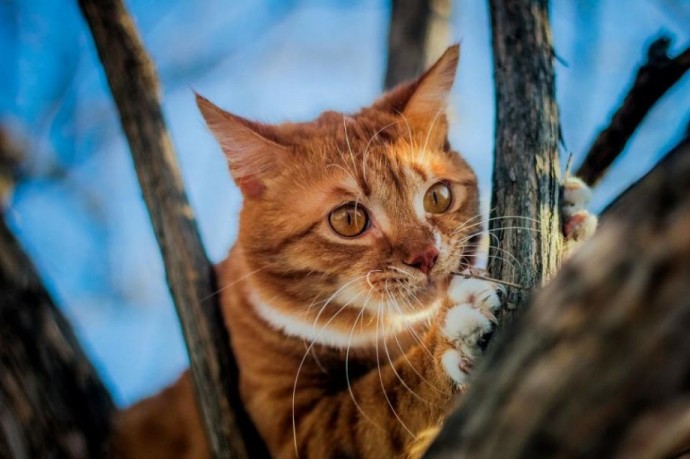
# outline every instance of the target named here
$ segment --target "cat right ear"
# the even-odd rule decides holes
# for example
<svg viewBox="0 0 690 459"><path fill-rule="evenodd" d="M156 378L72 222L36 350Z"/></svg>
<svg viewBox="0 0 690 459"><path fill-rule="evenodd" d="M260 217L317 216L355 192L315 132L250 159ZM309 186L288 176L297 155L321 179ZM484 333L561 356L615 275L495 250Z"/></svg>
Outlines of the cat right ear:
<svg viewBox="0 0 690 459"><path fill-rule="evenodd" d="M277 134L272 126L250 121L222 110L207 99L196 93L196 102L209 128L220 145L228 161L233 178L245 197L250 198L259 198L265 189L265 180L276 174L279 170L280 164L290 156L290 148L277 142Z"/></svg>

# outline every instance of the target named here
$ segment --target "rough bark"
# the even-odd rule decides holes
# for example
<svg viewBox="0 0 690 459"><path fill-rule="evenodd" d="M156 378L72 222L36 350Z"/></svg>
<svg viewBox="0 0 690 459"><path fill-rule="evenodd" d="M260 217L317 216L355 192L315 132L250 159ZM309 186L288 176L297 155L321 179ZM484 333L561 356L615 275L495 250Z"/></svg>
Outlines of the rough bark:
<svg viewBox="0 0 690 459"><path fill-rule="evenodd" d="M622 197L605 219L597 235L585 244L564 266L552 283L541 292L513 329L499 341L481 367L461 409L449 419L430 458L505 458L587 457L636 458L669 457L690 446L690 333L690 190L690 138L686 138L656 169Z"/></svg>
<svg viewBox="0 0 690 459"><path fill-rule="evenodd" d="M63 457L70 458L105 457L111 417L115 408L108 393L80 347L70 326L61 314L44 288L33 266L12 234L0 217L0 458Z"/></svg>
<svg viewBox="0 0 690 459"><path fill-rule="evenodd" d="M169 287L182 325L198 399L213 453L218 457L246 458L250 449L253 457L262 456L265 450L242 406L237 389L237 369L229 345L229 337L221 318L214 270L205 254L192 211L186 197L176 159L160 108L158 82L154 67L145 50L131 18L120 0L80 0L79 4L90 28L114 98L118 108L123 129L127 137L144 198L163 257Z"/></svg>
<svg viewBox="0 0 690 459"><path fill-rule="evenodd" d="M647 51L647 60L638 70L631 88L610 121L608 126L600 132L577 171L576 175L592 186L596 185L623 150L637 128L654 105L690 68L690 46L673 58L668 56L668 51L671 41L669 37L660 37L651 44Z"/></svg>
<svg viewBox="0 0 690 459"><path fill-rule="evenodd" d="M431 18L431 9L430 2L425 0L393 0L388 41L388 59L385 80L385 88L391 88L404 81L416 77L424 70L425 58L425 44Z"/></svg>
<svg viewBox="0 0 690 459"><path fill-rule="evenodd" d="M548 14L548 0L489 0L493 40L496 94L496 131L491 208L489 227L491 242L488 267L491 277L523 286L526 289L511 289L509 303L519 308L524 304L529 288L541 285L552 276L559 264L562 247L558 201L559 195L558 114L555 95L552 43Z"/></svg>

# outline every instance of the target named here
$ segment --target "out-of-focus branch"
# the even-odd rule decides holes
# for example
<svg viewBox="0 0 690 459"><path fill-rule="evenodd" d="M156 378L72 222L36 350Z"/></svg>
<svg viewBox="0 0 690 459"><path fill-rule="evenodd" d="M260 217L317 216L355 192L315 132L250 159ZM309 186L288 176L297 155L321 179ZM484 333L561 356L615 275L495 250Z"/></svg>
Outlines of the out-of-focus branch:
<svg viewBox="0 0 690 459"><path fill-rule="evenodd" d="M690 333L690 209L690 137L686 137L655 169L617 202L594 238L586 243L564 266L552 283L539 293L516 327L500 339L481 365L459 411L451 416L428 457L433 458L475 458L623 457L628 458L675 457L690 446L690 380Z"/></svg>
<svg viewBox="0 0 690 459"><path fill-rule="evenodd" d="M400 83L413 78L417 76L438 57L448 44L448 20L451 8L450 0L393 0L388 41L388 58L385 79L385 88L389 89Z"/></svg>
<svg viewBox="0 0 690 459"><path fill-rule="evenodd" d="M107 391L79 345L72 329L55 305L43 285L30 261L0 215L0 457L24 458L33 457L56 457L77 458L106 456L109 432L114 406ZM4 136L0 136L0 177L15 177L10 168L16 165L17 154Z"/></svg>
<svg viewBox="0 0 690 459"><path fill-rule="evenodd" d="M118 108L123 129L127 137L142 191L162 254L169 287L182 325L198 399L212 450L216 458L247 458L250 449L253 457L260 457L265 449L244 410L238 393L237 370L219 308L215 272L206 256L191 209L186 197L172 144L168 134L160 107L158 81L154 67L144 48L133 21L120 0L80 0L79 4L90 28L114 98Z"/></svg>
<svg viewBox="0 0 690 459"><path fill-rule="evenodd" d="M647 52L647 61L639 68L632 86L621 105L613 116L607 128L600 132L587 154L576 175L592 186L596 185L604 175L610 166L621 153L632 135L654 105L690 68L690 46L673 58L668 56L668 51L671 41L668 37L660 37L651 44Z"/></svg>

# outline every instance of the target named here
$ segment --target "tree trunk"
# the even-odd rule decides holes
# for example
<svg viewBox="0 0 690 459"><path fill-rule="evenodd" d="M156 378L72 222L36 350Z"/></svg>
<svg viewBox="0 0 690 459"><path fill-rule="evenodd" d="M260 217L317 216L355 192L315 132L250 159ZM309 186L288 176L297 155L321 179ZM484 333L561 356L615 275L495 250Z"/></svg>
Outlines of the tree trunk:
<svg viewBox="0 0 690 459"><path fill-rule="evenodd" d="M71 458L102 457L106 455L111 416L115 408L108 393L80 347L70 326L61 314L44 288L33 266L0 217L0 378L0 458L66 457Z"/></svg>
<svg viewBox="0 0 690 459"><path fill-rule="evenodd" d="M183 329L199 404L214 455L219 458L246 458L251 447L252 457L264 455L265 449L243 408L237 388L237 370L219 308L215 272L206 256L195 222L193 212L186 198L173 147L166 129L160 106L158 80L153 66L142 44L133 21L120 0L80 0L79 4L90 28L120 115L122 126L128 140L135 167L164 261L168 283Z"/></svg>
<svg viewBox="0 0 690 459"><path fill-rule="evenodd" d="M559 209L558 113L555 96L552 44L547 0L489 0L493 37L496 95L496 131L491 208L489 227L491 242L488 267L491 277L523 286L525 289L513 289L509 295L509 303L520 308L525 302L529 288L542 285L553 275L559 265L562 245Z"/></svg>
<svg viewBox="0 0 690 459"><path fill-rule="evenodd" d="M643 458L672 456L690 446L690 314L690 137L686 139L650 174L621 198L607 215L598 234L569 260L553 282L535 297L535 301L508 336L502 337L484 362L460 410L450 418L429 458L488 458L607 457Z"/></svg>

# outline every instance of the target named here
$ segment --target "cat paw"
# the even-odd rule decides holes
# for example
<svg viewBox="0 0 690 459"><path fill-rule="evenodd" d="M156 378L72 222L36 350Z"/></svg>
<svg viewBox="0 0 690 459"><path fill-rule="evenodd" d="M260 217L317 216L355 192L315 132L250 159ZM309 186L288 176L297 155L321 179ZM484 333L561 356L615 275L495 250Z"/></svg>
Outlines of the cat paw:
<svg viewBox="0 0 690 459"><path fill-rule="evenodd" d="M495 328L496 319L494 314L501 308L505 294L503 288L491 282L475 279L456 277L452 281L448 291L448 296L452 306L446 311L441 331L450 346L441 356L441 363L447 375L459 386L464 386L470 371L475 360L485 348Z"/></svg>
<svg viewBox="0 0 690 459"><path fill-rule="evenodd" d="M567 177L563 185L563 189L561 205L561 210L563 218L563 233L567 240L577 242L582 241L593 235L596 229L598 221L596 216L587 211L586 207L591 198L591 189L580 179L576 177Z"/></svg>

